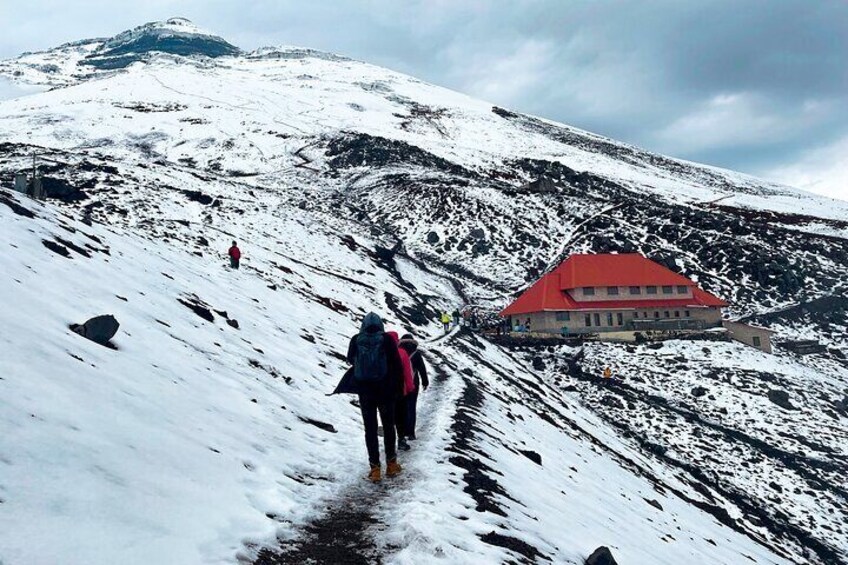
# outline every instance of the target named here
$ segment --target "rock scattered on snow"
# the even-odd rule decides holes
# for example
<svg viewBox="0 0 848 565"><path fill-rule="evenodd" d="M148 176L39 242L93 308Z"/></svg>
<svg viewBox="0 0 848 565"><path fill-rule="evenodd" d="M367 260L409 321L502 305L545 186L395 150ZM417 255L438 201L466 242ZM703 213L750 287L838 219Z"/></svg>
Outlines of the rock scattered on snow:
<svg viewBox="0 0 848 565"><path fill-rule="evenodd" d="M605 546L597 548L586 560L585 565L617 565L616 561L612 555L610 550Z"/></svg>
<svg viewBox="0 0 848 565"><path fill-rule="evenodd" d="M691 394L696 397L702 397L706 395L707 393L707 389L701 386L696 386L691 390Z"/></svg>
<svg viewBox="0 0 848 565"><path fill-rule="evenodd" d="M109 341L116 333L120 325L114 316L110 315L103 315L92 318L82 324L72 324L70 327L72 331L84 337L101 345L107 345Z"/></svg>
<svg viewBox="0 0 848 565"><path fill-rule="evenodd" d="M785 409L790 410L794 410L795 406L790 402L788 393L785 391L777 389L772 389L768 391L768 397L770 401L779 406Z"/></svg>
<svg viewBox="0 0 848 565"><path fill-rule="evenodd" d="M541 455L534 451L530 450L519 450L523 455L538 465L542 466L542 460Z"/></svg>

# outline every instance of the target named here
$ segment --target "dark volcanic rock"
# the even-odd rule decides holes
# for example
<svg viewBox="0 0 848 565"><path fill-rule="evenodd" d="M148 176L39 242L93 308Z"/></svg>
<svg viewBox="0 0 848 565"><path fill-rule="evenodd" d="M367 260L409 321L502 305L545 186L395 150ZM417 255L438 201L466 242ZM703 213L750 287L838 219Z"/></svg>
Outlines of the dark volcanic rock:
<svg viewBox="0 0 848 565"><path fill-rule="evenodd" d="M42 244L47 248L55 253L68 258L70 257L70 253L66 247L49 240L42 240Z"/></svg>
<svg viewBox="0 0 848 565"><path fill-rule="evenodd" d="M301 416L298 416L299 420L303 422L314 426L325 431L332 433L337 433L336 428L331 424L310 418Z"/></svg>
<svg viewBox="0 0 848 565"><path fill-rule="evenodd" d="M541 455L534 451L530 450L519 450L523 455L535 463L541 466L542 464L542 460Z"/></svg>
<svg viewBox="0 0 848 565"><path fill-rule="evenodd" d="M83 200L89 196L77 186L63 179L44 176L42 179L42 185L44 192L47 197L67 202L73 202Z"/></svg>
<svg viewBox="0 0 848 565"><path fill-rule="evenodd" d="M616 561L607 547L603 546L598 548L586 559L585 564L588 565L617 565Z"/></svg>
<svg viewBox="0 0 848 565"><path fill-rule="evenodd" d="M120 324L113 315L102 315L90 319L82 324L72 324L70 327L74 332L84 337L101 345L107 345L109 341L116 333L119 328Z"/></svg>
<svg viewBox="0 0 848 565"><path fill-rule="evenodd" d="M772 389L768 391L768 397L770 401L779 406L785 409L790 410L794 410L795 406L791 404L788 393L785 391L777 389Z"/></svg>
<svg viewBox="0 0 848 565"><path fill-rule="evenodd" d="M345 132L340 136L331 140L327 147L327 155L333 168L340 169L354 167L367 166L372 168L398 164L406 166L422 166L448 173L465 177L475 177L475 174L461 166L450 162L418 147L404 142L366 134Z"/></svg>
<svg viewBox="0 0 848 565"><path fill-rule="evenodd" d="M696 397L701 397L707 394L707 389L701 386L696 386L691 390L691 394Z"/></svg>
<svg viewBox="0 0 848 565"><path fill-rule="evenodd" d="M610 395L606 395L601 399L600 403L606 406L614 408L623 409L624 405L622 401L617 397Z"/></svg>
<svg viewBox="0 0 848 565"><path fill-rule="evenodd" d="M480 539L487 544L505 548L521 555L532 562L537 562L541 559L550 560L540 553L538 549L517 538L500 534L493 531L480 537Z"/></svg>

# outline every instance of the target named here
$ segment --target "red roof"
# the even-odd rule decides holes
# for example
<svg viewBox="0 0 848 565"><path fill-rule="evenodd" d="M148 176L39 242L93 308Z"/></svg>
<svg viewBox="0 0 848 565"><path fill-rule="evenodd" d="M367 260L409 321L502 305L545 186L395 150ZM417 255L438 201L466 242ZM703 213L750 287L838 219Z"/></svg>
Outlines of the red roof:
<svg viewBox="0 0 848 565"><path fill-rule="evenodd" d="M637 253L631 254L582 254L569 256L554 272L559 271L562 290L584 287L620 286L677 285L694 286L694 282L652 261Z"/></svg>
<svg viewBox="0 0 848 565"><path fill-rule="evenodd" d="M638 254L606 254L602 255L572 255L554 270L541 278L500 313L505 316L550 310L565 310L620 309L674 307L719 307L728 306L725 301L697 287L696 283ZM646 299L601 301L576 301L565 291L582 287L631 286L655 286L690 286L693 292L693 298Z"/></svg>

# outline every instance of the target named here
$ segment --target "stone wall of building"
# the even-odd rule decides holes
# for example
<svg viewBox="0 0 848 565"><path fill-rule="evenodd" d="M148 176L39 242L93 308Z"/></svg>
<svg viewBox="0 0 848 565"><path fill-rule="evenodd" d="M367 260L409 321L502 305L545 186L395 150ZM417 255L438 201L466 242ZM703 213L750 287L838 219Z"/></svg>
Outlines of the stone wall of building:
<svg viewBox="0 0 848 565"><path fill-rule="evenodd" d="M771 337L772 331L765 328L750 325L740 322L736 322L724 320L723 325L728 332L729 336L734 340L762 350L768 353L772 353Z"/></svg>
<svg viewBox="0 0 848 565"><path fill-rule="evenodd" d="M719 308L691 308L650 309L628 309L594 310L559 312L548 311L511 316L512 327L520 325L526 326L526 321L530 320L530 332L562 334L564 327L569 334L580 333L590 333L616 331L635 331L651 329L702 329L721 325L721 312ZM588 315L590 324L586 324Z"/></svg>

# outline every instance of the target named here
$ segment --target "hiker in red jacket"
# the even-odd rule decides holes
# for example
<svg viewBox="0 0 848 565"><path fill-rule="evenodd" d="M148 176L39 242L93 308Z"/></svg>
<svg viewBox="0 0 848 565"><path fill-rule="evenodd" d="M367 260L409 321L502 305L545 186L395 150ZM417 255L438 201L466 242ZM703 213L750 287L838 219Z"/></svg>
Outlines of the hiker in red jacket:
<svg viewBox="0 0 848 565"><path fill-rule="evenodd" d="M418 349L418 343L411 334L405 334L401 339L399 343L399 350L405 351L408 354L413 372L413 380L411 390L405 397L406 405L406 422L405 431L407 440L416 440L415 434L418 396L421 389L426 390L429 385L429 381L426 366L423 360L421 350Z"/></svg>
<svg viewBox="0 0 848 565"><path fill-rule="evenodd" d="M407 402L406 397L414 388L412 363L406 349L398 348L403 378L403 389L401 397L396 400L395 405L395 425L397 433L398 443L398 448L405 451L411 449L406 439L408 434L407 429ZM397 348L400 339L398 333L394 331L390 331L385 333L392 341Z"/></svg>
<svg viewBox="0 0 848 565"><path fill-rule="evenodd" d="M238 269L241 255L240 249L237 246L236 242L234 240L231 246L228 251L228 253L230 260L230 266L234 269Z"/></svg>

